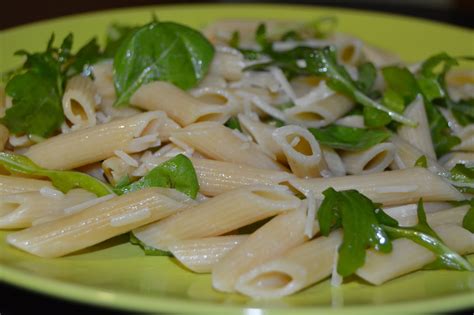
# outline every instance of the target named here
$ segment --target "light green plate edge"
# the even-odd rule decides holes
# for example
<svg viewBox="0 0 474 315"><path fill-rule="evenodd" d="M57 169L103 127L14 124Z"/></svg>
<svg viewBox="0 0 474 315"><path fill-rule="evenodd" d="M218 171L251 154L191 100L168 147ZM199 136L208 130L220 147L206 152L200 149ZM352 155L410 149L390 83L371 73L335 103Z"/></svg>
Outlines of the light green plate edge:
<svg viewBox="0 0 474 315"><path fill-rule="evenodd" d="M144 257L140 250L126 243L124 238L120 237L83 252L60 259L43 259L31 256L10 247L5 243L6 231L0 233L0 280L47 294L81 302L136 311L218 314L300 314L333 313L370 314L390 312L397 313L422 313L474 307L474 274L466 272L442 271L421 271L393 280L377 288L353 279L339 289L331 289L327 280L294 296L272 301L254 301L238 295L214 292L208 275L197 275L185 270L171 259L160 257ZM465 55L474 55L474 35L472 31L454 26L405 17L361 11L289 5L198 5L160 6L107 11L73 16L12 28L0 33L0 70L4 71L21 64L21 59L11 56L18 48L34 51L44 48L52 31L61 40L68 32L74 32L76 48L95 35L103 42L105 29L112 22L141 24L149 20L153 12L162 20L173 20L196 27L201 27L214 20L228 18L269 18L307 20L320 16L334 15L339 18L338 30L355 35L368 42L397 53L405 60L414 62L434 53L444 51L456 56ZM469 261L474 262L472 254Z"/></svg>

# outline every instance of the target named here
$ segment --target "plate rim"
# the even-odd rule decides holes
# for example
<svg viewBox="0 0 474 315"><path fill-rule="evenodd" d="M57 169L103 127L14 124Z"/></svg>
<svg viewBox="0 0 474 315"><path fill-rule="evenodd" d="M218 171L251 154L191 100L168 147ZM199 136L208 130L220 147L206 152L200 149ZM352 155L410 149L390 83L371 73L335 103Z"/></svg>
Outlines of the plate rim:
<svg viewBox="0 0 474 315"><path fill-rule="evenodd" d="M92 305L121 310L150 312L159 310L163 311L186 312L192 313L219 312L244 313L248 310L254 308L241 305L220 304L206 301L199 301L173 297L163 296L158 297L142 296L132 293L101 289L96 287L67 282L51 278L36 275L32 273L16 269L0 263L0 281L29 290L52 297L57 297L81 303L87 305ZM164 8L168 9L187 10L194 8L214 9L234 7L236 6L249 9L256 8L309 8L313 10L318 8L332 10L345 13L353 13L408 20L415 22L428 23L463 32L473 32L468 28L441 21L437 21L422 17L417 17L395 13L372 10L331 6L300 4L241 3L224 3L218 4L200 3L184 4L159 4L105 9L66 15L49 19L44 19L7 28L0 31L0 37L11 31L19 31L25 28L47 23L67 20L73 18L78 18L110 13L125 13L129 11L142 11ZM290 310L294 314L306 314L310 312L365 314L389 310L393 312L421 312L457 310L469 307L474 307L474 290L441 297L434 297L421 300L383 304L353 305L336 308L329 306L308 306L283 308L271 307L263 307L258 309L272 314L283 313Z"/></svg>

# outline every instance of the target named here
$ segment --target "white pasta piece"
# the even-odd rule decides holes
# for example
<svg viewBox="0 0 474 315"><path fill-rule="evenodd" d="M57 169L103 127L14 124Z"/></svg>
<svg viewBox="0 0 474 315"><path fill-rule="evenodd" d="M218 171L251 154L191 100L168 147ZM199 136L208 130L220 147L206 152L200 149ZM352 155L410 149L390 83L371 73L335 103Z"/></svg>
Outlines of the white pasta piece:
<svg viewBox="0 0 474 315"><path fill-rule="evenodd" d="M85 165L106 159L114 155L114 150L122 150L127 153L139 152L155 145L157 141L162 135L161 130L170 126L165 126L163 122L168 120L166 116L163 112L147 112L141 114L88 128L82 129L66 134L62 134L48 139L30 147L26 154L30 158L40 166L51 169L70 169ZM141 141L141 138L148 135L153 135L153 137L147 141Z"/></svg>
<svg viewBox="0 0 474 315"><path fill-rule="evenodd" d="M469 209L468 205L461 206L453 208L449 204L442 206L444 207L444 209L430 213L429 211L430 203L423 203L427 213L427 221L430 226L435 226L445 224L461 225L464 217ZM417 207L416 203L411 205L407 205L396 207L389 208L383 209L386 213L394 218L399 222L400 226L412 226L418 224L417 211Z"/></svg>
<svg viewBox="0 0 474 315"><path fill-rule="evenodd" d="M131 176L135 169L136 168L126 163L123 159L113 156L101 162L102 168L105 176L110 183L115 186L119 181L127 176Z"/></svg>
<svg viewBox="0 0 474 315"><path fill-rule="evenodd" d="M233 133L231 129L215 122L203 122L190 125L182 129L177 131L172 134L173 138L180 140L204 155L213 159L247 165L253 167L267 169L273 169L280 170L284 168L265 154L255 143L244 141Z"/></svg>
<svg viewBox="0 0 474 315"><path fill-rule="evenodd" d="M212 269L212 284L215 289L226 292L234 292L239 277L256 266L281 255L290 249L303 243L307 238L304 233L304 229L306 220L306 209L300 208L278 216L274 218L249 236L247 239L237 246L219 261Z"/></svg>
<svg viewBox="0 0 474 315"><path fill-rule="evenodd" d="M239 102L238 99L230 89L223 88L217 87L204 87L195 89L190 92L192 96L196 98L202 102L207 104L223 106L227 108L227 114L237 114Z"/></svg>
<svg viewBox="0 0 474 315"><path fill-rule="evenodd" d="M452 168L457 164L463 164L467 166L473 166L474 164L474 152L454 152L446 154L438 161L447 169L451 169Z"/></svg>
<svg viewBox="0 0 474 315"><path fill-rule="evenodd" d="M368 149L359 151L347 151L342 153L341 157L344 163L347 173L352 174L370 174L384 171L392 162L394 159L396 148L392 143L380 143Z"/></svg>
<svg viewBox="0 0 474 315"><path fill-rule="evenodd" d="M115 236L125 233L137 227L166 217L187 206L184 204L159 193L159 189L147 188L116 197L73 214L56 220L37 225L21 231L12 233L7 236L8 243L32 254L43 257L56 257L65 255L96 244ZM130 220L117 225L117 221L126 220L127 216ZM144 216L144 209L148 209L151 214Z"/></svg>
<svg viewBox="0 0 474 315"><path fill-rule="evenodd" d="M15 134L10 134L9 139L9 144L14 147L25 147L29 146L33 144L33 142L28 135L19 136L13 135Z"/></svg>
<svg viewBox="0 0 474 315"><path fill-rule="evenodd" d="M324 160L326 161L329 171L330 172L332 176L345 176L346 174L346 168L341 158L337 152L333 149L329 147L321 145L321 148ZM327 177L325 176L323 175L323 177Z"/></svg>
<svg viewBox="0 0 474 315"><path fill-rule="evenodd" d="M321 81L320 81L316 88L312 88L308 93L302 96L295 99L294 100L295 105L298 106L310 106L310 105L327 98L335 94L335 92L329 88L324 80L323 80Z"/></svg>
<svg viewBox="0 0 474 315"><path fill-rule="evenodd" d="M361 41L357 39L339 35L336 39L337 55L338 61L344 64L356 66L364 59L364 54L362 50L363 45Z"/></svg>
<svg viewBox="0 0 474 315"><path fill-rule="evenodd" d="M278 82L272 74L268 72L245 71L240 81L232 82L228 85L232 88L236 89L235 93L243 91L247 92L251 94L256 94L265 101L268 102L271 97L268 92L275 93L280 90L280 86ZM249 98L249 95L243 93L243 96Z"/></svg>
<svg viewBox="0 0 474 315"><path fill-rule="evenodd" d="M280 85L280 89L288 96L290 100L294 101L296 100L296 96L294 91L283 72L280 68L274 67L269 68L270 72L274 77L275 79Z"/></svg>
<svg viewBox="0 0 474 315"><path fill-rule="evenodd" d="M448 125L453 132L456 133L460 132L462 130L462 126L459 124L457 120L454 116L451 110L444 108L439 108L440 111L448 123Z"/></svg>
<svg viewBox="0 0 474 315"><path fill-rule="evenodd" d="M275 118L285 121L286 119L284 113L271 105L261 97L244 91L237 91L236 94L249 102L263 112Z"/></svg>
<svg viewBox="0 0 474 315"><path fill-rule="evenodd" d="M96 116L95 114L97 105L95 96L96 94L96 89L91 79L78 75L70 79L67 83L62 100L62 105L65 117L72 125L73 130L90 127L96 125Z"/></svg>
<svg viewBox="0 0 474 315"><path fill-rule="evenodd" d="M389 253L381 253L368 249L365 264L357 270L356 274L368 282L379 285L391 279L417 270L428 264L436 259L435 254L424 247L408 239L403 238L392 241L392 251ZM449 247L451 247L461 254L471 253L474 252L474 234L458 226L447 224L433 227L434 230L446 244Z"/></svg>
<svg viewBox="0 0 474 315"><path fill-rule="evenodd" d="M361 115L348 115L335 121L335 124L354 128L365 128L364 117Z"/></svg>
<svg viewBox="0 0 474 315"><path fill-rule="evenodd" d="M227 80L232 81L236 81L242 78L244 66L245 66L242 54L238 51L234 52L235 51L229 52L217 51L215 55L211 64L210 71L211 73L215 73L220 76Z"/></svg>
<svg viewBox="0 0 474 315"><path fill-rule="evenodd" d="M404 112L404 116L408 117L418 124L416 127L412 127L403 125L399 128L397 132L400 137L414 146L424 153L425 156L432 159L436 159L436 155L434 149L429 125L424 106L423 99L419 94L414 101L408 106Z"/></svg>
<svg viewBox="0 0 474 315"><path fill-rule="evenodd" d="M110 99L114 102L116 97L115 93L115 89L113 79L113 65L112 60L103 62L96 64L92 66L92 71L94 79L93 82L97 92L102 98Z"/></svg>
<svg viewBox="0 0 474 315"><path fill-rule="evenodd" d="M314 177L320 177L322 171L328 169L319 145L315 138L307 129L294 125L288 125L277 129L272 133L275 142L279 144L285 156L292 171L296 176L305 178Z"/></svg>
<svg viewBox="0 0 474 315"><path fill-rule="evenodd" d="M68 215L79 212L87 208L91 207L95 205L111 199L115 197L115 194L109 194L104 196L90 200L84 202L70 207L64 208L63 212L67 215Z"/></svg>
<svg viewBox="0 0 474 315"><path fill-rule="evenodd" d="M6 145L9 139L9 132L8 128L3 125L4 124L0 124L0 151L2 151L5 149L5 145Z"/></svg>
<svg viewBox="0 0 474 315"><path fill-rule="evenodd" d="M238 117L240 124L242 128L246 133L250 134L255 141L262 149L265 152L270 156L274 156L278 161L283 162L287 160L281 148L275 141L272 135L273 131L277 128L261 122L257 119L254 119L248 116L243 114L239 114Z"/></svg>
<svg viewBox="0 0 474 315"><path fill-rule="evenodd" d="M445 80L447 84L449 95L456 102L462 99L474 98L474 69L454 69L447 72Z"/></svg>
<svg viewBox="0 0 474 315"><path fill-rule="evenodd" d="M333 95L305 106L295 106L285 110L283 119L278 117L281 120L307 127L314 127L316 128L328 125L344 115L354 106L354 102L346 96L339 94L333 94Z"/></svg>
<svg viewBox="0 0 474 315"><path fill-rule="evenodd" d="M396 153L394 159L394 163L398 169L402 169L409 168L413 167L418 159L424 155L424 153L406 141L395 135L392 135L390 141L395 145L396 149ZM439 174L445 174L446 170L434 159L426 156L428 169L434 173Z"/></svg>
<svg viewBox="0 0 474 315"><path fill-rule="evenodd" d="M369 174L327 178L322 179L318 178L312 179L291 179L289 182L292 186L304 194L312 193L316 195L316 198L323 198L322 192L330 187L339 190L355 189L375 202L381 203L385 205L397 205L417 202L421 197L425 201L440 201L463 200L463 195L448 183L444 179L424 168L416 167L393 171ZM408 182L411 187L409 192L405 187Z"/></svg>
<svg viewBox="0 0 474 315"><path fill-rule="evenodd" d="M169 245L168 249L179 262L192 271L198 273L210 273L214 265L223 257L236 246L244 241L249 235L229 235L227 236L221 236L197 239L185 240L177 241Z"/></svg>
<svg viewBox="0 0 474 315"><path fill-rule="evenodd" d="M282 212L300 207L301 201L281 186L251 186L227 192L209 199L198 205L164 220L134 230L135 236L146 244L156 248L166 250L170 242L180 240L201 238L221 235L241 227L275 215Z"/></svg>
<svg viewBox="0 0 474 315"><path fill-rule="evenodd" d="M400 64L401 62L400 58L396 55L392 53L370 45L364 44L361 49L366 59L374 64L378 68L391 65Z"/></svg>
<svg viewBox="0 0 474 315"><path fill-rule="evenodd" d="M0 196L18 193L34 191L38 191L44 187L53 188L51 182L44 180L34 179L21 177L9 176L0 174Z"/></svg>
<svg viewBox="0 0 474 315"><path fill-rule="evenodd" d="M335 257L338 247L342 240L342 232L338 230L333 232L327 237L320 237L291 249L282 256L259 265L240 276L236 285L236 290L241 293L250 296L260 298L276 298L289 295L299 291L329 276L333 269Z"/></svg>
<svg viewBox="0 0 474 315"><path fill-rule="evenodd" d="M228 85L226 80L217 74L210 72L200 81L197 87L198 88L212 87L221 88L226 88Z"/></svg>
<svg viewBox="0 0 474 315"><path fill-rule="evenodd" d="M271 186L285 183L295 176L286 172L273 170L254 168L239 164L199 158L191 158L192 163L196 172L198 179L201 193L207 196L215 196L220 194L243 186L258 185L267 185ZM169 159L169 156L162 157L148 158L145 174L153 168Z"/></svg>
<svg viewBox="0 0 474 315"><path fill-rule="evenodd" d="M177 122L182 126L185 126L195 122L204 121L216 121L222 123L228 119L233 109L233 106L225 105L207 104L195 98L172 84L162 81L155 81L141 86L133 95L130 100L130 103L140 108L147 110L161 110L167 113L168 116Z"/></svg>
<svg viewBox="0 0 474 315"><path fill-rule="evenodd" d="M466 151L470 152L474 152L474 125L469 125L461 129L456 135L461 139L461 143L454 147L453 149L456 150Z"/></svg>
<svg viewBox="0 0 474 315"><path fill-rule="evenodd" d="M123 151L121 150L116 150L115 149L114 154L118 157L125 163L129 166L134 167L138 167L138 162L132 157Z"/></svg>
<svg viewBox="0 0 474 315"><path fill-rule="evenodd" d="M96 197L94 194L82 189L74 189L65 194L58 192L62 195L51 195L52 188L45 186L39 191L34 191L17 193L6 195L2 195L0 202L0 228L5 229L10 229L25 228L31 226L34 221L43 217L50 216L60 217L64 215L63 209L67 207L73 206Z"/></svg>

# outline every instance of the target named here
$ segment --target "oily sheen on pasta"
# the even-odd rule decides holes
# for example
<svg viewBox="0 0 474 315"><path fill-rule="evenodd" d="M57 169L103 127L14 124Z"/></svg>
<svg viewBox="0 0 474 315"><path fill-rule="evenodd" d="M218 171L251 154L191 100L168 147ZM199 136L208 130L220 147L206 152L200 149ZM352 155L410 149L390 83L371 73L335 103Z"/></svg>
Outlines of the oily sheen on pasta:
<svg viewBox="0 0 474 315"><path fill-rule="evenodd" d="M438 51L415 64L406 64L392 53L320 25L335 22L328 17L315 21L222 20L208 24L202 32L177 23L155 20L142 26L112 29L115 38L94 52L84 49L66 51L68 40L61 45L52 42L38 56L50 60L49 71L39 71L31 60L9 76L5 86L0 86L0 229L9 231L5 242L29 254L57 260L122 234L128 235L132 246L139 246L151 260L174 260L189 272L209 274L211 286L218 291L242 294L254 298L279 298L297 293L329 278L332 286L344 285L357 277L372 285L382 285L394 278L425 268L473 272L468 255L474 253L474 114L474 73L453 67L459 59ZM28 89L33 83L45 89Z"/></svg>

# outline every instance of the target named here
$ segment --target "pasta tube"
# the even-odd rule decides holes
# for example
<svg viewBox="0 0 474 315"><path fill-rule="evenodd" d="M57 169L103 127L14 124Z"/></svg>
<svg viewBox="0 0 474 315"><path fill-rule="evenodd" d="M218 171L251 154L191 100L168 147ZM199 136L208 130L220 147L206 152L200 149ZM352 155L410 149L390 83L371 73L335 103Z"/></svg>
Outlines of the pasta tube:
<svg viewBox="0 0 474 315"><path fill-rule="evenodd" d="M53 188L51 182L45 180L41 180L28 178L19 177L3 175L0 175L0 196L10 194L25 192L34 191L38 191L43 188Z"/></svg>
<svg viewBox="0 0 474 315"><path fill-rule="evenodd" d="M90 127L96 125L96 90L92 81L88 78L79 75L70 79L67 83L65 91L62 100L62 105L65 117L71 122L73 130L83 128Z"/></svg>
<svg viewBox="0 0 474 315"><path fill-rule="evenodd" d="M366 174L382 172L392 163L395 155L396 147L391 143L379 143L366 150L351 152L345 152L340 154L346 169L349 174Z"/></svg>
<svg viewBox="0 0 474 315"><path fill-rule="evenodd" d="M317 198L323 198L322 192L330 187L338 190L355 189L375 202L381 203L385 205L392 205L412 203L417 202L421 197L425 201L439 201L462 200L464 199L463 195L439 176L432 173L428 169L416 167L408 169L362 175L357 175L319 179L293 179L289 181L290 184L305 195L309 193L315 194Z"/></svg>
<svg viewBox="0 0 474 315"><path fill-rule="evenodd" d="M168 250L168 244L180 240L201 238L221 235L247 225L275 215L282 212L298 208L302 202L294 196L284 186L254 186L234 190L224 193L166 219L134 230L135 236L147 245L164 250Z"/></svg>
<svg viewBox="0 0 474 315"><path fill-rule="evenodd" d="M12 245L32 254L43 257L59 257L99 243L103 241L131 230L137 227L166 217L187 206L186 204L175 200L160 193L161 189L157 188L147 188L134 192L116 197L69 216L31 227L21 231L12 233L7 236L7 241Z"/></svg>

